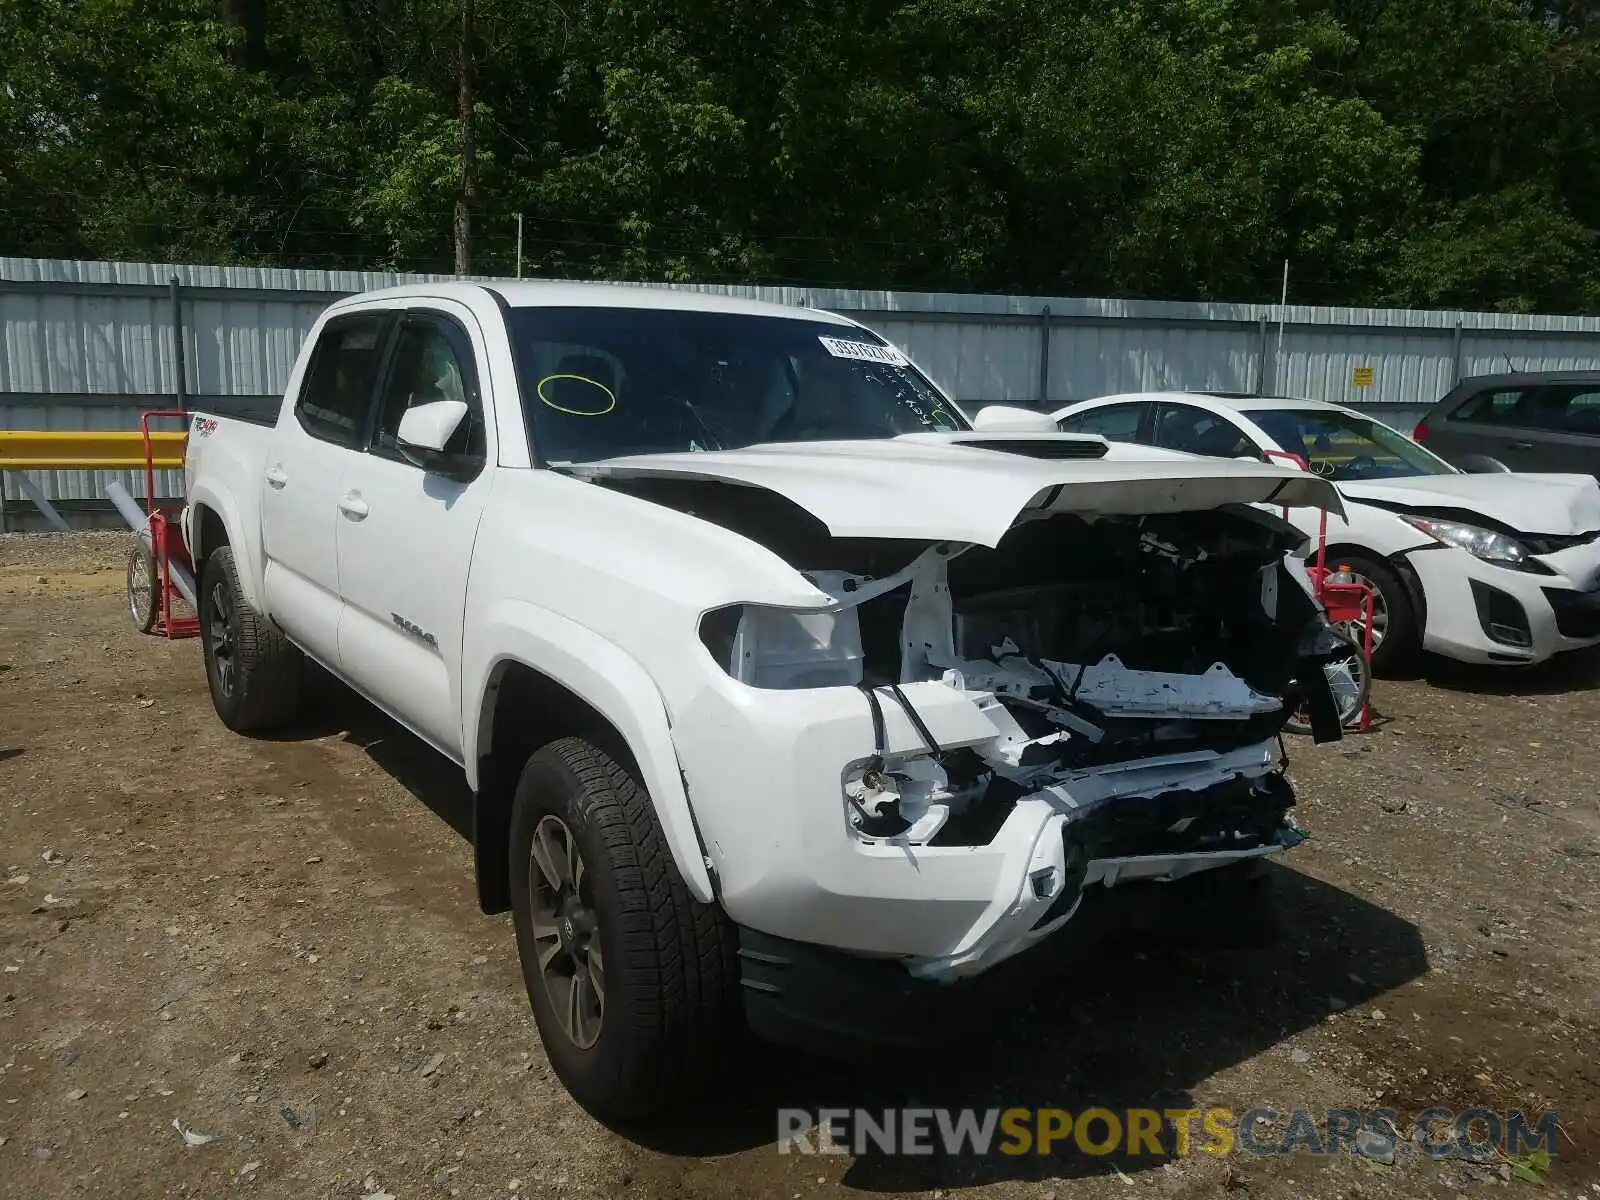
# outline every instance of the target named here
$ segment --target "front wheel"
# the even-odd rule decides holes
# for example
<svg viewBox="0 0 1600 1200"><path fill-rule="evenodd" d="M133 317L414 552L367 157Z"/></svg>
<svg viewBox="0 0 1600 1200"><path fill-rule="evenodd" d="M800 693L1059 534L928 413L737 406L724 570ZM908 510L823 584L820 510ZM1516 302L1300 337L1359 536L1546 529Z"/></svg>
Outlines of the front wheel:
<svg viewBox="0 0 1600 1200"><path fill-rule="evenodd" d="M231 547L221 546L206 559L199 586L199 623L209 687L215 711L228 728L243 733L262 731L287 723L298 712L302 677L302 655L265 617L247 603L240 585Z"/></svg>
<svg viewBox="0 0 1600 1200"><path fill-rule="evenodd" d="M522 970L537 1027L554 1071L579 1104L603 1120L626 1120L649 1116L700 1091L714 1076L740 1027L735 932L718 906L699 903L689 893L672 859L650 799L635 774L597 744L570 736L534 752L522 771L513 804L509 864L514 924Z"/></svg>

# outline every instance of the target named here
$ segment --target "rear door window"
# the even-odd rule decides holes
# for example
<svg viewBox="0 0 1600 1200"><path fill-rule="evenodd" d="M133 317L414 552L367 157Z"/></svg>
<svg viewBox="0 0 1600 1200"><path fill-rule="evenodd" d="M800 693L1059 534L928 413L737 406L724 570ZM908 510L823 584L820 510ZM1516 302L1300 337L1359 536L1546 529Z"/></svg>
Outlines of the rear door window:
<svg viewBox="0 0 1600 1200"><path fill-rule="evenodd" d="M1518 423L1515 417L1530 393L1531 389L1509 388L1479 392L1447 415L1446 420L1496 425L1514 425Z"/></svg>
<svg viewBox="0 0 1600 1200"><path fill-rule="evenodd" d="M1600 435L1600 384L1557 383L1478 393L1449 415L1448 420L1475 423L1530 431Z"/></svg>
<svg viewBox="0 0 1600 1200"><path fill-rule="evenodd" d="M1261 458L1261 451L1242 429L1226 417L1192 405L1169 404L1162 406L1156 442L1160 447L1215 457L1230 458L1244 456Z"/></svg>
<svg viewBox="0 0 1600 1200"><path fill-rule="evenodd" d="M1146 418L1153 406L1146 402L1132 402L1107 405L1061 418L1057 423L1062 432L1097 435L1111 441L1134 442L1148 442L1148 436L1142 436L1147 428Z"/></svg>
<svg viewBox="0 0 1600 1200"><path fill-rule="evenodd" d="M1600 385L1550 390L1563 392L1558 428L1563 432L1591 436L1600 435Z"/></svg>
<svg viewBox="0 0 1600 1200"><path fill-rule="evenodd" d="M351 448L359 448L362 441L387 342L387 336L395 321L392 313L376 312L336 317L326 323L318 339L294 412L301 426L313 437Z"/></svg>

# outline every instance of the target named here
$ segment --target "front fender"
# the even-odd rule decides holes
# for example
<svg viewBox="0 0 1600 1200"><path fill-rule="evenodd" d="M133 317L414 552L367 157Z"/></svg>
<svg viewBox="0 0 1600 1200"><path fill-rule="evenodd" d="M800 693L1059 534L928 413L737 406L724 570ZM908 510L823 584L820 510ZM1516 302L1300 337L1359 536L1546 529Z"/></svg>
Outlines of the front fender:
<svg viewBox="0 0 1600 1200"><path fill-rule="evenodd" d="M479 620L469 623L464 645L463 696L474 698L464 718L464 747L480 747L486 693L498 667L511 661L535 670L583 699L613 725L634 755L681 876L696 899L709 904L715 897L676 752L665 702L651 677L632 656L594 632L555 613L526 602L506 600L492 605ZM469 785L477 791L479 753L468 753L466 768Z"/></svg>
<svg viewBox="0 0 1600 1200"><path fill-rule="evenodd" d="M1340 542L1354 549L1363 549L1372 555L1390 560L1419 548L1438 546L1436 542L1407 523L1396 513L1380 507L1351 502L1352 519L1346 528L1337 531L1331 521L1328 538L1330 547Z"/></svg>
<svg viewBox="0 0 1600 1200"><path fill-rule="evenodd" d="M202 506L215 513L224 525L239 575L239 584L249 605L258 612L266 611L261 585L263 571L262 548L259 536L259 522L248 522L244 514L249 511L226 483L209 480L194 484L186 498L185 520L188 524L186 535L190 552L196 563L213 548L200 544L202 526L193 514Z"/></svg>

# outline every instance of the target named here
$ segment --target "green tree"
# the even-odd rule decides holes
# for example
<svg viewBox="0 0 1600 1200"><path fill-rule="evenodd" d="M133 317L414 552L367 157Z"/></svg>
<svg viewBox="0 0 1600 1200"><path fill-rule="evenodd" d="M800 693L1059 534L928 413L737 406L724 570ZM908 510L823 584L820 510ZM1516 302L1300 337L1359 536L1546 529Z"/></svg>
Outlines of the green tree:
<svg viewBox="0 0 1600 1200"><path fill-rule="evenodd" d="M466 196L474 271L511 271L516 214L525 214L525 270L536 275L717 280L1258 300L1274 299L1285 257L1298 300L1600 311L1600 19L1584 0L620 0L472 0L470 55L461 57L464 0L5 0L0 5L0 253L452 270L455 210L464 185L460 65L469 63L475 185Z"/></svg>

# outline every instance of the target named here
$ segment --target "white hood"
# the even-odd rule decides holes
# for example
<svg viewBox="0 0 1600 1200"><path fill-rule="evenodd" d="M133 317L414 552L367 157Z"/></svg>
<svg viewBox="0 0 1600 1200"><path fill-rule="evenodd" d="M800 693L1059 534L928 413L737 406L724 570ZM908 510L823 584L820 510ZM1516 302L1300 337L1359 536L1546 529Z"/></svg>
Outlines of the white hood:
<svg viewBox="0 0 1600 1200"><path fill-rule="evenodd" d="M979 447L984 442L1008 446L1086 441L1061 435L909 434L895 439L837 442L771 444L730 451L669 453L622 457L575 465L571 473L588 478L676 478L717 480L762 488L781 495L818 518L835 537L907 538L995 546L1025 510L1035 507L1086 514L1138 514L1209 509L1233 502L1320 507L1342 516L1344 510L1335 488L1320 478L1283 467L1241 461L1139 454L1139 448L1113 444L1102 458L1046 458Z"/></svg>
<svg viewBox="0 0 1600 1200"><path fill-rule="evenodd" d="M1475 512L1520 533L1532 535L1575 535L1600 531L1600 483L1591 475L1527 473L1440 474L1338 484L1342 493L1351 500L1369 500L1421 509L1457 508Z"/></svg>

